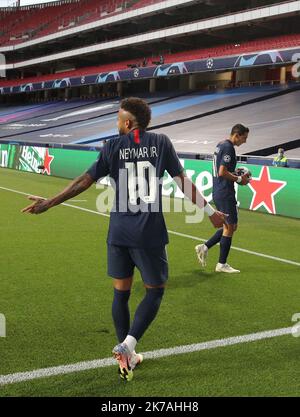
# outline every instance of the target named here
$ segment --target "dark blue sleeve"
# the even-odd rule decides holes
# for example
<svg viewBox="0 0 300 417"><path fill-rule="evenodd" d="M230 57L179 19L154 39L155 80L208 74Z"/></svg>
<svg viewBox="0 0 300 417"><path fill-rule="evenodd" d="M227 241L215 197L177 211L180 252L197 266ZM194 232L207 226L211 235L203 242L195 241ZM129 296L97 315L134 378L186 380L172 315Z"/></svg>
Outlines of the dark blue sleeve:
<svg viewBox="0 0 300 417"><path fill-rule="evenodd" d="M99 155L97 160L95 162L87 171L87 172L95 181L108 175L109 173L109 166L108 149L108 145L106 144L101 151Z"/></svg>
<svg viewBox="0 0 300 417"><path fill-rule="evenodd" d="M166 136L165 137L166 143L165 164L165 168L172 178L180 175L184 170L177 155L174 147L170 139Z"/></svg>
<svg viewBox="0 0 300 417"><path fill-rule="evenodd" d="M221 146L220 149L218 157L219 161L219 166L223 165L224 166L228 168L230 168L231 165L234 160L235 156L234 153L234 149L228 146Z"/></svg>

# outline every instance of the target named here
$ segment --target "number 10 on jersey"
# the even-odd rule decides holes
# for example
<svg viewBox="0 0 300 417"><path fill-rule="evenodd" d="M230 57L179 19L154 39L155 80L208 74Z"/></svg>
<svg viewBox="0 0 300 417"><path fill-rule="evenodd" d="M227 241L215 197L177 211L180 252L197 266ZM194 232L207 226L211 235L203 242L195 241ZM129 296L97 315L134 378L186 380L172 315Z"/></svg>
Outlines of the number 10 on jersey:
<svg viewBox="0 0 300 417"><path fill-rule="evenodd" d="M156 172L156 167L152 165L150 161L138 161L137 163L129 162L125 163L125 167L128 172L128 184L129 200L130 204L134 205L138 205L138 198L148 204L155 203L157 194L157 189L159 185L159 181L157 181ZM137 166L137 172L135 171Z"/></svg>

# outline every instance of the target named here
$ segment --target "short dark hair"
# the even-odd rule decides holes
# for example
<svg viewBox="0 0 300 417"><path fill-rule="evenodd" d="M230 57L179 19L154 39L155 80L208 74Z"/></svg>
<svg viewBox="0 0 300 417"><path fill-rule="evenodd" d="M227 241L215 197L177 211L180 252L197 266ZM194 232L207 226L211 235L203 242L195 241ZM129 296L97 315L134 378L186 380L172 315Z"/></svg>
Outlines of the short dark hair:
<svg viewBox="0 0 300 417"><path fill-rule="evenodd" d="M139 98L132 97L121 100L121 103L120 108L130 113L135 117L139 127L142 130L146 130L146 129L149 124L151 120L151 110L147 102Z"/></svg>
<svg viewBox="0 0 300 417"><path fill-rule="evenodd" d="M243 135L247 133L249 133L249 128L241 124L237 124L234 126L233 127L231 131L231 135L233 136L234 134Z"/></svg>

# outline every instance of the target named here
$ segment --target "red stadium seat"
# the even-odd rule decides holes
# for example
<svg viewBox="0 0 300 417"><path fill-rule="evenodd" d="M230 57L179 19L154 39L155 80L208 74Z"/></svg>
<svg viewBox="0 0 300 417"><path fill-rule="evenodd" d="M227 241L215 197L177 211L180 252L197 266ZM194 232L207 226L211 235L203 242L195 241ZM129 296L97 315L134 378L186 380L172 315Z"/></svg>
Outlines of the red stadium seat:
<svg viewBox="0 0 300 417"><path fill-rule="evenodd" d="M141 0L129 8L124 0L83 0L79 2L45 6L42 4L38 7L32 7L29 9L18 9L0 12L0 45L11 45L28 40L21 37L28 35L29 39L33 39L55 33L59 30L68 28L70 25L77 26L104 18L110 15L146 6L162 0Z"/></svg>

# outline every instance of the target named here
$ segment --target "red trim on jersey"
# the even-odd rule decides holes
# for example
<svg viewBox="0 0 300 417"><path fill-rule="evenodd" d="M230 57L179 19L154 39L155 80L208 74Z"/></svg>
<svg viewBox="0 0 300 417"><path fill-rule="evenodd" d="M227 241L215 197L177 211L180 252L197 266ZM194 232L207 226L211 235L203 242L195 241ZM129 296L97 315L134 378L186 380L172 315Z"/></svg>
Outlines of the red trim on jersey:
<svg viewBox="0 0 300 417"><path fill-rule="evenodd" d="M133 131L134 135L134 143L139 144L140 144L140 136L139 131L140 130L136 129Z"/></svg>

